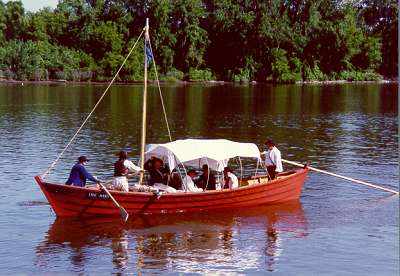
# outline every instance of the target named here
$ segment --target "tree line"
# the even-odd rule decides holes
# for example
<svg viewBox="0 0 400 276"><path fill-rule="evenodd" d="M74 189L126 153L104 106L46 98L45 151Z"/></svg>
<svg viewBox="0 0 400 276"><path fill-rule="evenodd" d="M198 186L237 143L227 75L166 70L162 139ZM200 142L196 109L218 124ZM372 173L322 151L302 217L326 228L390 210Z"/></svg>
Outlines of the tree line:
<svg viewBox="0 0 400 276"><path fill-rule="evenodd" d="M161 80L209 80L279 82L287 82L321 80L377 80L383 77L392 78L397 76L398 9L396 0L215 0L60 0L55 9L45 8L35 12L26 11L20 1L4 2L0 0L0 75L1 79L37 80L62 79L76 81L103 81L110 80L144 27L145 17L150 19L150 37ZM120 81L142 80L143 74L143 47L138 47L118 77ZM150 78L154 78L154 72L150 70Z"/></svg>

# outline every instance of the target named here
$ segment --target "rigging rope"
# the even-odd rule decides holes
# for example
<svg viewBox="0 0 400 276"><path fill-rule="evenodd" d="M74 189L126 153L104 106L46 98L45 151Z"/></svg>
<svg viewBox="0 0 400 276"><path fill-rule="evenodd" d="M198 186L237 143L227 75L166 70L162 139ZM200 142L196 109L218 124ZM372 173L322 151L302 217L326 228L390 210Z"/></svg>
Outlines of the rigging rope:
<svg viewBox="0 0 400 276"><path fill-rule="evenodd" d="M155 75L158 88L159 93L162 106L164 115L164 117L166 124L169 137L170 142L172 142L172 138L170 130L165 107L162 94L159 80L157 71L156 64L154 56L151 45L150 38L148 41L149 43L151 54L153 58Z"/></svg>
<svg viewBox="0 0 400 276"><path fill-rule="evenodd" d="M120 72L139 41L145 30L143 29L138 38L131 49L116 73L111 81L97 102L91 111L78 129L68 143L57 157L52 163L46 171L42 174L42 178L44 179L50 172L68 148L75 139L83 127L89 119L106 94Z"/></svg>

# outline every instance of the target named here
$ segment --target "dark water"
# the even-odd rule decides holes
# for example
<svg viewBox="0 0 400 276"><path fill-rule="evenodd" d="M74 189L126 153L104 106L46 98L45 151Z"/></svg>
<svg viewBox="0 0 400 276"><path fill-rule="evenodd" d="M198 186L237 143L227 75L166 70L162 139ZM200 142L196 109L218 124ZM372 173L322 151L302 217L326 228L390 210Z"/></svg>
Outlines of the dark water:
<svg viewBox="0 0 400 276"><path fill-rule="evenodd" d="M397 275L399 271L399 198L390 196L386 193L323 175L311 173L307 180L300 201L278 206L262 207L203 214L132 218L127 225L120 224L120 220L98 219L85 220L57 219L33 179L34 175L44 172L71 137L103 91L104 86L33 86L4 86L0 90L0 274L25 275L82 274L180 274L184 273L211 274L344 275ZM261 86L199 85L163 87L164 97L173 138L197 137L224 138L240 141L253 141L261 147L266 137L275 140L286 159L303 162L310 161L316 167L385 186L397 190L399 181L398 148L398 100L397 85L364 84L360 85ZM141 107L141 86L116 86L104 100L76 141L61 159L48 179L64 182L77 156L84 154L90 156L89 170L103 179L110 176L116 151L128 149L137 162L140 133ZM150 87L148 141L152 143L167 142L168 137L156 88Z"/></svg>

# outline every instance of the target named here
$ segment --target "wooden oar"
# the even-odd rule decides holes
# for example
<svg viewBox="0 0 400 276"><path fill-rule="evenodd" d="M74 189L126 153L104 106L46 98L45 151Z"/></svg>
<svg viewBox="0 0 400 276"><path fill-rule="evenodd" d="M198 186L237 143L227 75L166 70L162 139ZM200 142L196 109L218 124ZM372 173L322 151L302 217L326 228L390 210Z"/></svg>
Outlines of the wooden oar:
<svg viewBox="0 0 400 276"><path fill-rule="evenodd" d="M314 171L343 179L357 183L368 186L373 188L382 190L393 193L393 194L398 195L399 195L399 192L394 190L393 190L383 187L373 184L363 181L344 176L333 173L315 168L310 166L308 166L309 169ZM302 164L287 160L282 159L283 162L296 166L300 167L304 167L304 165Z"/></svg>
<svg viewBox="0 0 400 276"><path fill-rule="evenodd" d="M115 199L103 184L99 182L99 184L101 187L108 195L119 210L124 221L125 223L128 219L129 215L127 212Z"/></svg>

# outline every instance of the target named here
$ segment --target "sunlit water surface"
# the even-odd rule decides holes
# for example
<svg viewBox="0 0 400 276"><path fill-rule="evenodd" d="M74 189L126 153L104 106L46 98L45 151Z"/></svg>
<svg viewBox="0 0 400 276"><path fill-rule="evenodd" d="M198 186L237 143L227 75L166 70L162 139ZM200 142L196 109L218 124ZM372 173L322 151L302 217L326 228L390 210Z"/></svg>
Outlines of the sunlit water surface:
<svg viewBox="0 0 400 276"><path fill-rule="evenodd" d="M300 201L276 206L265 206L205 214L132 217L126 225L121 224L119 219L57 219L33 178L37 174L44 172L69 140L104 90L104 86L92 86L36 85L14 86L2 85L0 91L0 274L37 275L68 274L165 274L196 273L304 275L399 275L399 199L386 193L320 174L309 173ZM362 84L358 85L295 86L237 85L167 85L163 87L164 99L173 139L192 137L222 138L257 143L261 150L266 137L275 140L286 159L302 162L310 161L316 167L381 185L398 190L399 175L398 152L397 85ZM47 179L64 182L77 156L84 154L90 156L89 171L104 179L110 177L116 152L122 149L128 150L134 161L138 161L141 117L141 86L114 86L76 140L60 160ZM168 142L168 136L156 88L149 87L148 143ZM254 164L246 160L245 167L252 172Z"/></svg>

